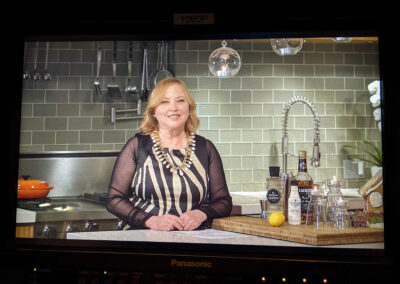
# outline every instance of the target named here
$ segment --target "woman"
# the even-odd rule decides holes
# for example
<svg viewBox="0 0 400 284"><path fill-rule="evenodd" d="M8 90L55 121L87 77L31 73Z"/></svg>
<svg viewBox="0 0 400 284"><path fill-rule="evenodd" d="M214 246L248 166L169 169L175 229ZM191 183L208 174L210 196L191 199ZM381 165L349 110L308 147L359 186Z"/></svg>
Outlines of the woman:
<svg viewBox="0 0 400 284"><path fill-rule="evenodd" d="M158 83L152 92L140 127L141 131L129 140L122 150L115 164L109 188L107 209L121 219L132 228L147 228L166 231L177 230L192 230L209 226L214 218L224 217L230 214L232 207L232 201L227 187L221 159L214 145L207 139L194 133L200 123L195 113L195 104L184 83L176 78L167 78Z"/></svg>

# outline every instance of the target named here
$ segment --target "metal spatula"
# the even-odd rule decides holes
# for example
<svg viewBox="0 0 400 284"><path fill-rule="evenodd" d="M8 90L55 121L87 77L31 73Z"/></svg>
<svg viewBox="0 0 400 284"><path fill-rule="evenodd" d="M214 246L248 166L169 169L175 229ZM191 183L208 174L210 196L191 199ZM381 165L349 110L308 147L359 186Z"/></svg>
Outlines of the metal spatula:
<svg viewBox="0 0 400 284"><path fill-rule="evenodd" d="M112 80L107 86L108 90L108 94L113 100L121 99L122 96L121 93L119 86L116 82L115 79L116 75L116 71L117 51L117 41L114 41L113 44L113 75Z"/></svg>

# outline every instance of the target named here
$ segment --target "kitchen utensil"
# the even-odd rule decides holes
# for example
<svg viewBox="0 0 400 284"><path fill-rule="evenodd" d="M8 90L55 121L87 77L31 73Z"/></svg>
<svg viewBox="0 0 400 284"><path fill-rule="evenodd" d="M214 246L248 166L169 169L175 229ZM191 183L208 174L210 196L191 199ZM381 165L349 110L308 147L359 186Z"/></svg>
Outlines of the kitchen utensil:
<svg viewBox="0 0 400 284"><path fill-rule="evenodd" d="M144 48L143 51L143 59L142 76L141 95L140 99L143 101L147 101L148 97L148 61L147 63L148 57L148 52L147 48Z"/></svg>
<svg viewBox="0 0 400 284"><path fill-rule="evenodd" d="M54 186L50 186L47 182L40 180L32 180L28 178L31 176L25 175L24 174L23 179L18 180L17 197L18 198L23 199L27 199L42 198L47 196L50 190L54 188Z"/></svg>
<svg viewBox="0 0 400 284"><path fill-rule="evenodd" d="M268 215L267 217L267 200L260 200L261 212L260 218L261 217L263 219L267 219Z"/></svg>
<svg viewBox="0 0 400 284"><path fill-rule="evenodd" d="M31 78L32 76L33 75L29 72L27 71L26 70L23 74L22 78L25 80L27 80ZM26 58L27 46L27 42L25 42L24 53L24 63L26 62Z"/></svg>
<svg viewBox="0 0 400 284"><path fill-rule="evenodd" d="M157 59L156 68L155 68L150 76L152 85L153 88L154 86L154 80L155 76L161 69L160 65L161 55L161 50L162 42L160 41L158 42L157 55Z"/></svg>
<svg viewBox="0 0 400 284"><path fill-rule="evenodd" d="M23 74L22 78L25 80L27 80L31 78L33 76L27 71L26 70Z"/></svg>
<svg viewBox="0 0 400 284"><path fill-rule="evenodd" d="M45 64L45 71L44 69L43 79L48 81L51 80L51 74L49 73L47 67L48 69L48 56L49 46L49 42L46 43L46 47Z"/></svg>
<svg viewBox="0 0 400 284"><path fill-rule="evenodd" d="M46 197L51 189L53 189L53 187L50 187L46 189L38 189L34 190L24 189L18 189L17 194L17 198L22 199L31 199L42 198Z"/></svg>
<svg viewBox="0 0 400 284"><path fill-rule="evenodd" d="M128 75L127 84L125 88L125 92L127 95L132 94L137 94L138 92L136 86L131 85L131 80L132 62L132 57L133 41L129 41L128 61Z"/></svg>
<svg viewBox="0 0 400 284"><path fill-rule="evenodd" d="M119 86L115 80L116 75L116 71L117 53L117 41L114 41L113 44L113 64L112 62L113 74L112 80L107 86L108 90L108 94L113 100L121 99L121 92Z"/></svg>
<svg viewBox="0 0 400 284"><path fill-rule="evenodd" d="M97 95L101 94L101 87L99 78L100 70L101 60L102 52L100 44L98 45L97 56L97 60L96 73L96 77L94 81L94 83L95 91Z"/></svg>
<svg viewBox="0 0 400 284"><path fill-rule="evenodd" d="M32 76L32 77L36 82L36 80L40 80L41 76L40 77L40 73L37 72L37 65L38 51L38 47L39 43L37 41L36 43L35 53L34 62L34 70Z"/></svg>
<svg viewBox="0 0 400 284"><path fill-rule="evenodd" d="M174 76L166 69L164 64L165 48L165 44L166 43L162 42L161 49L160 66L161 70L157 72L155 76L154 77L154 86L162 80L166 78L169 78Z"/></svg>

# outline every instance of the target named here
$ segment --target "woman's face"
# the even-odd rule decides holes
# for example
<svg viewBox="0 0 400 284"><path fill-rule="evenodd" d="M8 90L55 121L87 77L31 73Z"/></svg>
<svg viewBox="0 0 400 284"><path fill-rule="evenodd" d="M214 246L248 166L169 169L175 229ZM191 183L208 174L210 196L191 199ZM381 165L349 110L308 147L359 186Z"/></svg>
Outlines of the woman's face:
<svg viewBox="0 0 400 284"><path fill-rule="evenodd" d="M157 120L159 125L159 130L171 130L175 131L180 130L184 131L184 127L187 120L189 116L189 104L186 96L179 84L173 84L167 88L164 97L159 105L155 109L154 116Z"/></svg>

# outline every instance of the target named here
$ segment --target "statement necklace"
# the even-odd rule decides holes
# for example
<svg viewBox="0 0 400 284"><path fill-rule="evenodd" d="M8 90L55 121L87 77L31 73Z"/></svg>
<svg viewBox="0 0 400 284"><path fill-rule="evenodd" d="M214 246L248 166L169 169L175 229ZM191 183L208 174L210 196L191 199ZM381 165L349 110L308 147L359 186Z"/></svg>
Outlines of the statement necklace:
<svg viewBox="0 0 400 284"><path fill-rule="evenodd" d="M161 146L160 136L158 131L153 131L150 135L153 142L153 147L155 152L158 159L166 168L170 170L170 172L177 173L182 177L184 173L191 166L192 162L192 156L195 150L195 133L192 132L190 136L187 139L187 144L185 150L185 155L181 165L178 166L174 164L169 154L165 152Z"/></svg>

